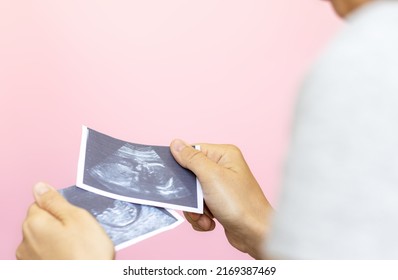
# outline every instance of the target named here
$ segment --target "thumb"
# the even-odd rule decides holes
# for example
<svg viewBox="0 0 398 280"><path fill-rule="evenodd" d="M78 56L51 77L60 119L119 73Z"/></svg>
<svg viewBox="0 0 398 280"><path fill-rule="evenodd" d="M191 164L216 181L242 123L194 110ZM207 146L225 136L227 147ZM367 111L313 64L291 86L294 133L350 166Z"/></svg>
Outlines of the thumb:
<svg viewBox="0 0 398 280"><path fill-rule="evenodd" d="M175 159L181 166L190 170L197 176L200 181L208 179L206 178L215 172L209 172L209 169L213 171L219 166L207 157L204 153L199 150L195 149L191 146L187 144L181 140L177 139L173 140L170 146L171 152Z"/></svg>
<svg viewBox="0 0 398 280"><path fill-rule="evenodd" d="M70 210L75 207L69 203L61 194L48 184L40 182L35 185L33 189L34 196L37 204L41 209L45 210L56 218L61 221L65 220Z"/></svg>

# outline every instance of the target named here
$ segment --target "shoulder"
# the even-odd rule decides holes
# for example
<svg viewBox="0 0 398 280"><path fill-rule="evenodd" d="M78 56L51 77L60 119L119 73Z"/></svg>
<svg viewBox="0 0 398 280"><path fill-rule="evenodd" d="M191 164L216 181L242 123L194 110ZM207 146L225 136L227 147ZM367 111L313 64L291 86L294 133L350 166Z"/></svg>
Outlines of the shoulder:
<svg viewBox="0 0 398 280"><path fill-rule="evenodd" d="M332 79L335 75L338 79L340 73L345 75L350 73L356 77L351 70L356 70L364 75L372 75L382 79L384 76L379 74L385 69L397 70L398 66L398 1L385 1L381 0L367 5L353 14L348 18L345 26L341 31L331 42L329 46L314 65L313 74L331 74L327 71L333 71Z"/></svg>
<svg viewBox="0 0 398 280"><path fill-rule="evenodd" d="M380 0L368 5L349 17L345 27L341 31L331 42L314 64L302 86L298 101L297 112L298 122L304 117L328 118L332 122L339 121L339 115L345 118L352 118L356 114L378 114L377 110L384 110L383 114L391 121L391 117L398 117L395 112L398 105L398 1L386 1ZM385 115L385 109L393 110L389 116Z"/></svg>

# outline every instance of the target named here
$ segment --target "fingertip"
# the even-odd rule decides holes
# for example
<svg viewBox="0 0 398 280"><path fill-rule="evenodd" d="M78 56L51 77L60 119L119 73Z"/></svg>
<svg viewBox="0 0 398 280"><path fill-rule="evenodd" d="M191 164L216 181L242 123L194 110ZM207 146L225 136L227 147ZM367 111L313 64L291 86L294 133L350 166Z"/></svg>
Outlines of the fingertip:
<svg viewBox="0 0 398 280"><path fill-rule="evenodd" d="M198 226L194 224L193 223L192 227L195 231L202 232L206 231L204 230Z"/></svg>
<svg viewBox="0 0 398 280"><path fill-rule="evenodd" d="M215 226L215 224L214 220L209 217L205 215L202 215L197 221L196 223L198 227L205 231L210 231L214 230Z"/></svg>
<svg viewBox="0 0 398 280"><path fill-rule="evenodd" d="M184 148L188 146L188 144L184 141L180 139L175 139L171 142L170 146L172 150L178 153L182 151Z"/></svg>
<svg viewBox="0 0 398 280"><path fill-rule="evenodd" d="M192 224L192 228L197 231L202 232L206 232L213 231L215 229L216 225L214 221L212 221L211 226L207 228L203 228L197 224Z"/></svg>
<svg viewBox="0 0 398 280"><path fill-rule="evenodd" d="M51 186L46 183L42 182L39 182L34 185L33 190L35 197L39 197L51 190L54 189Z"/></svg>
<svg viewBox="0 0 398 280"><path fill-rule="evenodd" d="M34 194L38 208L39 208L49 213L53 216L60 220L64 220L66 216L68 216L70 212L72 205L53 187L46 183L41 182L34 185ZM67 213L67 215L64 214Z"/></svg>
<svg viewBox="0 0 398 280"><path fill-rule="evenodd" d="M200 218L201 214L188 212L184 212L184 215L187 220L192 223L193 222L197 222Z"/></svg>

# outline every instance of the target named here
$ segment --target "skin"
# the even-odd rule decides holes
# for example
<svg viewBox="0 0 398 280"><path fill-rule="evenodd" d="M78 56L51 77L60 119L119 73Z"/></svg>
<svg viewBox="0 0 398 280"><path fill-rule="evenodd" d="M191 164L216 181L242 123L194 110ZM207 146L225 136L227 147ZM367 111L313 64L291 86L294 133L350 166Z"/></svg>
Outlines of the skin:
<svg viewBox="0 0 398 280"><path fill-rule="evenodd" d="M201 184L207 209L204 214L184 213L186 218L196 231L212 231L215 227L215 219L223 225L227 239L233 247L258 259L264 258L261 248L269 229L268 222L272 209L245 161L241 152L237 147L230 145L222 145L200 144L201 151L196 150L179 139L171 142L171 152L179 164L195 173Z"/></svg>
<svg viewBox="0 0 398 280"><path fill-rule="evenodd" d="M246 163L242 154L237 147L230 145L222 145L200 144L202 150L198 151L180 140L174 140L170 146L171 152L179 164L195 173L202 185L206 207L204 214L184 213L187 220L196 231L210 231L214 229L217 221L223 226L227 239L233 247L258 259L266 258L263 248L269 231L269 218L273 211ZM23 238L16 252L17 259L113 259L115 255L113 244L96 220L87 212L68 203L55 189L44 183L40 183L34 186L35 201L30 207L23 225ZM345 17L360 7L374 0L329 0L340 17Z"/></svg>
<svg viewBox="0 0 398 280"><path fill-rule="evenodd" d="M34 192L35 202L30 207L22 228L23 232L23 239L16 252L16 259L22 259L37 260L41 259L52 260L81 259L114 259L114 248L113 244L104 231L90 213L83 209L74 206L68 203L55 189L44 183L39 183L34 186Z"/></svg>
<svg viewBox="0 0 398 280"><path fill-rule="evenodd" d="M374 1L372 0L328 0L326 1L330 1L337 14L341 17L345 18L346 17L354 11L365 4Z"/></svg>

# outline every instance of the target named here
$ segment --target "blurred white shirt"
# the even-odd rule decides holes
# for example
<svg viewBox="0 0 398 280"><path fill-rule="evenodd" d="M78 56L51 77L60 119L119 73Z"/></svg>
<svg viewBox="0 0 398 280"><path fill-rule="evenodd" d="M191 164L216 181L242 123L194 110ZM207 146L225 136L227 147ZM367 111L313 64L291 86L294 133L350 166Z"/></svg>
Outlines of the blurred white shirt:
<svg viewBox="0 0 398 280"><path fill-rule="evenodd" d="M266 251L269 256L292 259L398 259L398 1L381 0L366 5L349 17L346 26L331 44L314 66L302 89L298 102L290 151L287 161L281 195L276 210L272 225L272 231L266 245Z"/></svg>

